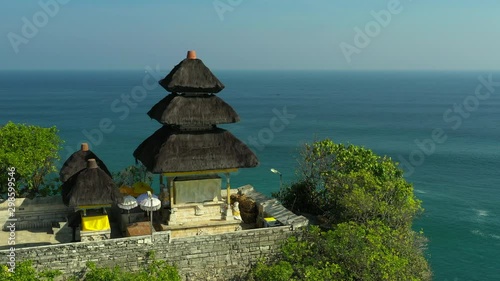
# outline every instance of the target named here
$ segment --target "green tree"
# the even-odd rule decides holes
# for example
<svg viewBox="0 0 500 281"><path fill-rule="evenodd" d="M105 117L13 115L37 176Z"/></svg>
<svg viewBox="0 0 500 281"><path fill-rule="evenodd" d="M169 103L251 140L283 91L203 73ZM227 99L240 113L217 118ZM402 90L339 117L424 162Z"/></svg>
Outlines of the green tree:
<svg viewBox="0 0 500 281"><path fill-rule="evenodd" d="M99 267L93 262L87 262L85 271L83 277L78 273L63 280L80 281L78 280L87 281L181 281L181 278L176 268L165 261L155 259L154 254L148 257L148 264L135 273L115 265L115 268ZM7 265L0 265L0 280L4 281L51 281L61 276L62 272L58 270L47 270L37 271L33 266L31 260L18 262L15 268L14 272L10 272Z"/></svg>
<svg viewBox="0 0 500 281"><path fill-rule="evenodd" d="M282 276L280 280L337 280L348 281L360 280L367 281L392 280L397 281L401 280L418 281L431 279L431 273L422 251L423 236L408 229L393 229L378 221L372 221L362 224L354 222L337 224L335 229L324 232L317 227L312 227L303 233L300 237L290 237L283 247L279 259L268 264L260 262L252 272L252 278L257 281L274 280L267 277L272 276Z"/></svg>
<svg viewBox="0 0 500 281"><path fill-rule="evenodd" d="M421 203L415 196L413 192L413 186L404 179L402 170L390 158L378 156L369 149L353 145L335 144L332 140L327 139L310 144L306 144L302 151L299 169L299 181L285 188L282 192L274 195L286 206L297 212L305 212L323 216L329 224L333 224L352 221L359 222L364 222L378 218L391 227L410 226L414 217L422 212Z"/></svg>
<svg viewBox="0 0 500 281"><path fill-rule="evenodd" d="M286 281L291 280L292 275L294 274L294 270L291 264L287 261L280 261L275 264L267 265L262 261L257 264L253 274L253 278L260 281Z"/></svg>
<svg viewBox="0 0 500 281"><path fill-rule="evenodd" d="M153 179L153 174L147 170L145 166L141 164L135 164L137 165L132 165L125 168L122 171L113 173L113 178L117 186L127 185L128 186L133 186L134 183L141 182L145 183L151 186Z"/></svg>
<svg viewBox="0 0 500 281"><path fill-rule="evenodd" d="M33 268L31 259L26 261L22 261L17 264L15 268L14 272L10 272L8 267L5 265L0 265L0 280L7 281L51 281L63 274L57 270L45 270L38 272Z"/></svg>
<svg viewBox="0 0 500 281"><path fill-rule="evenodd" d="M390 158L378 156L370 150L359 146L336 144L328 139L304 145L301 155L299 170L299 180L274 195L287 207L296 212L307 213L314 215L321 219L323 230L317 227L312 227L296 237L292 237L285 242L278 258L267 263L261 262L252 271L251 277L256 280L265 280L265 274L280 273L292 280L426 280L431 280L431 272L424 255L426 240L422 233L417 233L411 229L413 219L422 212L421 203L414 194L412 185L404 179L402 170Z"/></svg>
<svg viewBox="0 0 500 281"><path fill-rule="evenodd" d="M151 263L137 272L131 272L117 266L113 268L102 267L98 267L92 262L87 262L87 268L85 276L82 280L87 281L182 281L177 270L174 266L169 265L166 261L158 260L153 260ZM75 281L80 279L76 278L71 279Z"/></svg>
<svg viewBox="0 0 500 281"><path fill-rule="evenodd" d="M55 163L59 158L59 152L62 142L58 134L57 127L45 128L33 125L19 124L9 122L0 128L0 181L2 188L2 193L7 193L7 183L9 177L7 173L9 167L14 167L16 183L15 188L16 195L22 197L33 197L39 195L45 195L56 188L54 184L47 176L51 173L56 171Z"/></svg>

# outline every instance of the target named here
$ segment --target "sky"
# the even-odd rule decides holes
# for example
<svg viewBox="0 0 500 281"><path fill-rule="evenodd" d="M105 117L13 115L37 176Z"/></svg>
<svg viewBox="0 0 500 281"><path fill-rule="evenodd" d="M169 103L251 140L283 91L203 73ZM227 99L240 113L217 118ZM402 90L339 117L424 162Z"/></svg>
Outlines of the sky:
<svg viewBox="0 0 500 281"><path fill-rule="evenodd" d="M278 70L500 70L500 1L496 0L290 0L127 0L114 1L108 0L22 0L3 0L0 15L0 69L54 69L67 70L142 69L146 66L159 66L169 69L185 57L187 50L196 50L198 55L211 69Z"/></svg>

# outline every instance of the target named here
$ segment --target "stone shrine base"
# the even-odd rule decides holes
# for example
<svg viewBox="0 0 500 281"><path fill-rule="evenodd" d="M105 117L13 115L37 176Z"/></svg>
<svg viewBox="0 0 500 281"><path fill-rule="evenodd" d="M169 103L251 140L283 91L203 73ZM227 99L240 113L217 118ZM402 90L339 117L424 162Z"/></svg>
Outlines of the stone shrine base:
<svg viewBox="0 0 500 281"><path fill-rule="evenodd" d="M162 231L171 231L171 237L175 238L193 236L199 235L216 234L238 231L243 229L247 229L254 228L254 226L245 224L241 221L235 220L225 221L227 220L219 220L217 221L214 220L210 221L199 221L191 224L175 225L162 225Z"/></svg>

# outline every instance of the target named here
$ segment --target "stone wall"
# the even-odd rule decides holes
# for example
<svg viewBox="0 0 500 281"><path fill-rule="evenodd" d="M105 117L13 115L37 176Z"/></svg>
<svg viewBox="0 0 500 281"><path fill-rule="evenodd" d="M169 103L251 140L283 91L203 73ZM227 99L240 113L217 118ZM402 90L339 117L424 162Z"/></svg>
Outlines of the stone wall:
<svg viewBox="0 0 500 281"><path fill-rule="evenodd" d="M0 223L2 226L2 230L6 230L7 221L9 218L10 211L14 211L17 221L16 226L16 230L33 229L50 228L53 223L66 221L66 216L68 212L72 210L63 204L60 194L57 196L44 197L31 199L25 198L15 198L15 210L9 210L9 205L7 200L0 201Z"/></svg>
<svg viewBox="0 0 500 281"><path fill-rule="evenodd" d="M264 217L267 217L271 216L275 218L284 225L288 225L292 227L292 229L296 228L300 228L308 225L309 223L308 219L303 216L298 216L289 210L279 203L276 199L272 199L259 192L255 190L253 186L249 185L246 185L238 188L238 193L249 197L253 199L256 203L258 207L259 216L258 221L258 225L260 226ZM259 219L261 221L259 224Z"/></svg>
<svg viewBox="0 0 500 281"><path fill-rule="evenodd" d="M16 249L16 261L30 259L37 269L51 268L60 270L67 275L82 272L87 261L93 261L100 266L112 266L117 265L132 270L137 270L147 263L147 256L150 251L154 250L157 259L165 260L177 267L184 280L238 280L262 257L270 256L278 250L282 242L294 232L290 226L246 230L214 235L203 235L190 237L171 239L168 232L157 232L152 236L145 236L124 238L101 241L63 244ZM3 249L0 253L0 263L5 265L8 261L8 251Z"/></svg>
<svg viewBox="0 0 500 281"><path fill-rule="evenodd" d="M147 263L147 256L150 251L154 251L157 259L165 260L177 267L184 280L237 280L248 272L252 265L256 263L260 257L268 257L276 253L282 242L296 231L309 223L305 217L295 215L280 204L274 199L269 198L258 192L249 184L238 189L239 193L253 198L258 206L260 220L268 216L273 216L286 226L235 231L234 229L224 230L229 232L210 235L204 235L202 232L195 236L174 238L169 231L156 232L151 236L140 236L88 242L56 244L35 247L17 247L15 251L16 262L29 259L37 269L59 269L67 276L83 272L87 261L93 261L100 266L113 266L117 265L130 270L137 270ZM39 220L47 224L51 222L65 220L64 216L70 209L63 205L59 196L32 200L26 199L16 199L16 216L19 220L16 224L16 229L19 223L25 223L27 227ZM0 202L0 223L5 227L8 217L7 202ZM0 250L0 264L8 264L10 250Z"/></svg>

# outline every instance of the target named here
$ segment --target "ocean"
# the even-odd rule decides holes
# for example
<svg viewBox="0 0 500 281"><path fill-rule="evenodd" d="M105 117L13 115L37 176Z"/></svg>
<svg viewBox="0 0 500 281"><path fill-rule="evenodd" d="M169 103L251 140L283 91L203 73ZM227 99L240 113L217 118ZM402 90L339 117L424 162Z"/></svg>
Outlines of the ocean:
<svg viewBox="0 0 500 281"><path fill-rule="evenodd" d="M427 255L434 274L434 280L500 280L500 148L500 86L487 80L500 81L500 73L479 72L357 71L213 71L227 87L218 95L234 108L241 118L240 122L222 126L246 143L255 151L260 161L259 168L243 169L231 176L232 187L250 184L267 195L279 189L280 181L279 176L270 172L272 167L282 172L284 184L294 180L301 144L328 137L337 142L361 145L401 162L409 182L413 183L416 195L422 200L425 211L415 222L415 230L422 229L429 240ZM113 172L135 163L132 153L139 144L162 125L146 116L147 111L168 93L154 82L171 71L169 67L161 70L114 71L0 71L0 125L9 121L47 126L57 126L65 143L61 155L63 161L85 141Z"/></svg>

